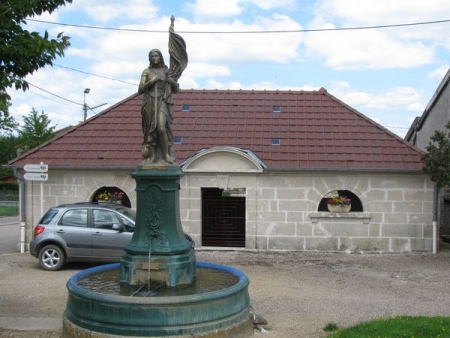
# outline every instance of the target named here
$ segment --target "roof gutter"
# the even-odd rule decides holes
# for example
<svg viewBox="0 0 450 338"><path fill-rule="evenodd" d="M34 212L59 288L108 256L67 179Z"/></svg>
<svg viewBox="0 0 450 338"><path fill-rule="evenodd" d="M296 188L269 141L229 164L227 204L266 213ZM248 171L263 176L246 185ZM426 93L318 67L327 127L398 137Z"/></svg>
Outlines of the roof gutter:
<svg viewBox="0 0 450 338"><path fill-rule="evenodd" d="M19 182L20 210L20 253L25 253L26 245L26 224L25 219L26 221L25 206L25 185L24 178L19 175L18 172L17 168L14 168L13 172L15 177Z"/></svg>
<svg viewBox="0 0 450 338"><path fill-rule="evenodd" d="M132 171L137 169L138 165L134 166L51 166L51 169L56 170L105 170L112 169L117 170L121 170ZM2 165L6 168L10 168L14 170L21 169L23 169L24 165Z"/></svg>
<svg viewBox="0 0 450 338"><path fill-rule="evenodd" d="M392 173L414 173L423 172L423 169L388 169L354 168L270 168L266 167L263 172L331 172L369 172ZM130 171L137 170L138 165L134 166L51 166L51 169L56 170L110 170L108 169L117 170L123 170ZM4 167L11 168L15 170L24 168L22 166L8 165L4 165Z"/></svg>
<svg viewBox="0 0 450 338"><path fill-rule="evenodd" d="M432 231L433 229L433 254L436 254L438 250L438 209L439 193L439 189L437 184L435 183L434 187L433 208Z"/></svg>

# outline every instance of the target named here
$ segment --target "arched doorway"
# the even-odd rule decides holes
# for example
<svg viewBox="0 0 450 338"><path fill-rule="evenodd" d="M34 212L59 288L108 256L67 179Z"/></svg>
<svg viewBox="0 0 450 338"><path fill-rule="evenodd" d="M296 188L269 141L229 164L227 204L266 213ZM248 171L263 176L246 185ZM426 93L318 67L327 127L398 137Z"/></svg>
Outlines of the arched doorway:
<svg viewBox="0 0 450 338"><path fill-rule="evenodd" d="M104 186L100 188L93 194L91 202L106 201L120 203L125 206L131 208L131 203L129 198L125 192L119 188L112 186Z"/></svg>

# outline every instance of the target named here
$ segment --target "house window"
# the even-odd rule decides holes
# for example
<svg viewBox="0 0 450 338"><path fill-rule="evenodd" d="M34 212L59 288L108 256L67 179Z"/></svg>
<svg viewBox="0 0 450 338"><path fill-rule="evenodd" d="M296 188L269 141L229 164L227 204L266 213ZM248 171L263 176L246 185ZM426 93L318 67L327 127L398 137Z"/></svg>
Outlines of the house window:
<svg viewBox="0 0 450 338"><path fill-rule="evenodd" d="M188 112L189 111L190 111L191 106L189 105L183 105L182 107L182 111Z"/></svg>
<svg viewBox="0 0 450 338"><path fill-rule="evenodd" d="M280 113L281 111L281 106L277 105L274 105L273 108L273 113Z"/></svg>
<svg viewBox="0 0 450 338"><path fill-rule="evenodd" d="M280 139L278 138L272 138L272 145L280 145Z"/></svg>
<svg viewBox="0 0 450 338"><path fill-rule="evenodd" d="M174 143L177 144L181 144L182 142L182 137L175 137L174 139Z"/></svg>
<svg viewBox="0 0 450 338"><path fill-rule="evenodd" d="M338 195L339 196L343 196L347 197L351 199L351 207L350 212L363 212L363 206L361 200L355 194L348 190L333 190L326 194L322 199L319 204L318 209L319 212L327 212L329 211L327 205L327 200L329 197Z"/></svg>

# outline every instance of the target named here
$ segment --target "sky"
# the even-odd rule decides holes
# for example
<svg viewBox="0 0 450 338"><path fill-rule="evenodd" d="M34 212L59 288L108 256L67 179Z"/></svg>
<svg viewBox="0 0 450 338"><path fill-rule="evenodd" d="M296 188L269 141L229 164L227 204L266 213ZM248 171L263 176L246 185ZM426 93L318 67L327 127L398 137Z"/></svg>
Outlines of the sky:
<svg viewBox="0 0 450 338"><path fill-rule="evenodd" d="M415 117L421 115L450 66L450 20L450 2L446 0L230 0L223 1L208 0L73 0L72 4L60 7L51 14L46 13L27 20L26 30L42 32L48 31L53 38L61 32L70 37L71 45L65 52L65 57L55 59L53 67L48 66L25 78L30 84L30 90L24 92L11 89L12 105L9 110L18 123L34 109L39 112L44 111L57 130L83 121L83 103L88 104L88 118L136 93L142 71L148 66L148 52L154 48L160 49L167 64L169 59L167 44L171 15L175 16L175 31L183 37L187 46L189 64L179 81L180 89L287 90L317 90L322 87L337 98L399 136L404 138Z"/></svg>

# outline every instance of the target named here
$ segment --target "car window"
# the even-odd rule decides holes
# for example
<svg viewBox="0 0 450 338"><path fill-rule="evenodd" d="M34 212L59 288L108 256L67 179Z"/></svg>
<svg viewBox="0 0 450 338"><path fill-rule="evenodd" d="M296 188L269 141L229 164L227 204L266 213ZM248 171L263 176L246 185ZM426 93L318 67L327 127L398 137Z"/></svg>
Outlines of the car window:
<svg viewBox="0 0 450 338"><path fill-rule="evenodd" d="M39 224L46 225L48 225L58 213L58 209L49 209L41 219L39 222Z"/></svg>
<svg viewBox="0 0 450 338"><path fill-rule="evenodd" d="M73 209L65 212L63 216L61 218L58 224L60 225L67 226L83 227L87 227L87 209Z"/></svg>
<svg viewBox="0 0 450 338"><path fill-rule="evenodd" d="M128 217L134 221L136 221L136 214L135 210L125 207L120 207L122 208L118 208L115 210L122 214Z"/></svg>
<svg viewBox="0 0 450 338"><path fill-rule="evenodd" d="M132 222L122 215L120 215L121 220L125 227L127 232L134 232L134 226L135 226L133 222Z"/></svg>
<svg viewBox="0 0 450 338"><path fill-rule="evenodd" d="M113 224L119 224L121 223L117 215L112 211L101 209L93 209L94 227L97 228L112 229Z"/></svg>

